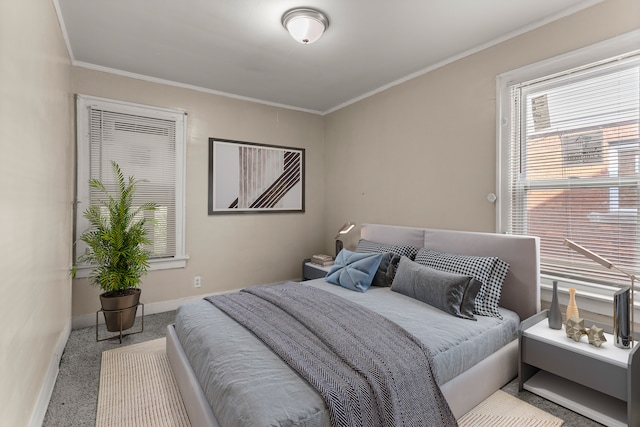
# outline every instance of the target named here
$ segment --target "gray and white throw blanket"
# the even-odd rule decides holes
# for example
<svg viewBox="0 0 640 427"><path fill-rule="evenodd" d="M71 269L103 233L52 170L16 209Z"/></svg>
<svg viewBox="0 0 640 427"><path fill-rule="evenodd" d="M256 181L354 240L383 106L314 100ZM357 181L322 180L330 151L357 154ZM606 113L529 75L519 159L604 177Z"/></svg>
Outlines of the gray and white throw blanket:
<svg viewBox="0 0 640 427"><path fill-rule="evenodd" d="M319 392L328 406L332 426L457 426L456 421L437 384L428 349L414 337L392 321L364 307L328 292L298 283L289 282L278 285L249 287L237 293L207 297L207 300L254 333Z"/></svg>

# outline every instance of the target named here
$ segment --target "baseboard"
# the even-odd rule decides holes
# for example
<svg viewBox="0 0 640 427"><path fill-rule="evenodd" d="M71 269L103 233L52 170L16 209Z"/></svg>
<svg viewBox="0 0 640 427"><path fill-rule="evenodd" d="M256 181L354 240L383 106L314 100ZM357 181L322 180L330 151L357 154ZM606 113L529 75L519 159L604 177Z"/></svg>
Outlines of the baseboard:
<svg viewBox="0 0 640 427"><path fill-rule="evenodd" d="M31 427L41 427L43 423L55 385L59 369L61 358L70 335L72 327L72 323L70 319L64 328L61 332L48 368L44 382L39 394L29 425Z"/></svg>
<svg viewBox="0 0 640 427"><path fill-rule="evenodd" d="M144 311L145 315L155 314L170 311L176 310L179 306L191 301L203 299L205 297L213 295L238 291L236 290L221 292L197 295L189 297L172 300L150 303L144 303ZM96 313L74 316L72 319L72 329L78 329L97 325L96 324ZM98 324L104 324L104 316L98 316ZM138 310L136 317L142 316L141 310Z"/></svg>

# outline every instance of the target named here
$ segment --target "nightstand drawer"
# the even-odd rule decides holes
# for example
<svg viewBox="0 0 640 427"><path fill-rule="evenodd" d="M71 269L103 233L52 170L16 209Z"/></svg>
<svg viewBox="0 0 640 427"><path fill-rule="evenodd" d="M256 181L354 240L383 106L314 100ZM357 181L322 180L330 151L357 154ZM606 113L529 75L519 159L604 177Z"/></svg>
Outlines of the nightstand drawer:
<svg viewBox="0 0 640 427"><path fill-rule="evenodd" d="M536 367L590 388L596 389L603 393L624 401L627 401L627 368L608 363L577 351L578 347L574 350L557 346L529 337L525 335L522 340L522 362ZM575 346L589 345L585 342L580 343L575 342Z"/></svg>
<svg viewBox="0 0 640 427"><path fill-rule="evenodd" d="M321 278L324 278L330 270L332 266L322 266L315 264L311 263L307 258L303 263L302 270L302 280L309 280Z"/></svg>

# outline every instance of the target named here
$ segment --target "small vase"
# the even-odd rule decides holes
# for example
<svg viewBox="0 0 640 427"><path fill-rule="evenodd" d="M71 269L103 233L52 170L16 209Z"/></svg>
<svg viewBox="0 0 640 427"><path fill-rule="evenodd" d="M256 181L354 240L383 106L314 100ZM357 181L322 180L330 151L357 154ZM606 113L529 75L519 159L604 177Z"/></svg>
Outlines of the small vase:
<svg viewBox="0 0 640 427"><path fill-rule="evenodd" d="M579 313L578 308L576 304L575 297L575 293L576 289L574 288L569 288L569 301L567 306L566 315L566 321L573 317L578 318L579 318Z"/></svg>
<svg viewBox="0 0 640 427"><path fill-rule="evenodd" d="M554 329L561 329L562 325L562 314L560 310L557 293L557 281L553 281L553 287L552 298L550 307L548 315L548 322L549 328Z"/></svg>
<svg viewBox="0 0 640 427"><path fill-rule="evenodd" d="M613 318L614 322L614 346L625 349L629 349L633 340L631 336L630 305L630 287L625 287L614 294L614 314Z"/></svg>

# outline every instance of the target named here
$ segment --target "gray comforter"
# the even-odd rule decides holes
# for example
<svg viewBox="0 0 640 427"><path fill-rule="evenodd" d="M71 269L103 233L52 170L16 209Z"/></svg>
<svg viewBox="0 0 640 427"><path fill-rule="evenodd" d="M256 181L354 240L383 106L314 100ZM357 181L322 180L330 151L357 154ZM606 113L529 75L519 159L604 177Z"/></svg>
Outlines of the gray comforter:
<svg viewBox="0 0 640 427"><path fill-rule="evenodd" d="M280 285L251 287L238 293L205 298L255 334L304 378L317 389L327 403L332 425L348 427L357 426L455 426L456 422L436 382L429 352L420 341L388 319L359 305L325 291L296 283L291 282Z"/></svg>
<svg viewBox="0 0 640 427"><path fill-rule="evenodd" d="M219 422L222 427L257 426L284 426L325 427L330 425L328 410L320 394L267 347L253 334L207 301L199 300L182 305L176 312L175 330L206 396ZM516 338L519 319L515 313L501 309L504 320L479 316L477 322L457 318L423 303L385 288L371 288L365 293L354 292L328 283L322 278L304 283L325 290L371 309L395 322L416 337L431 350L441 386Z"/></svg>

